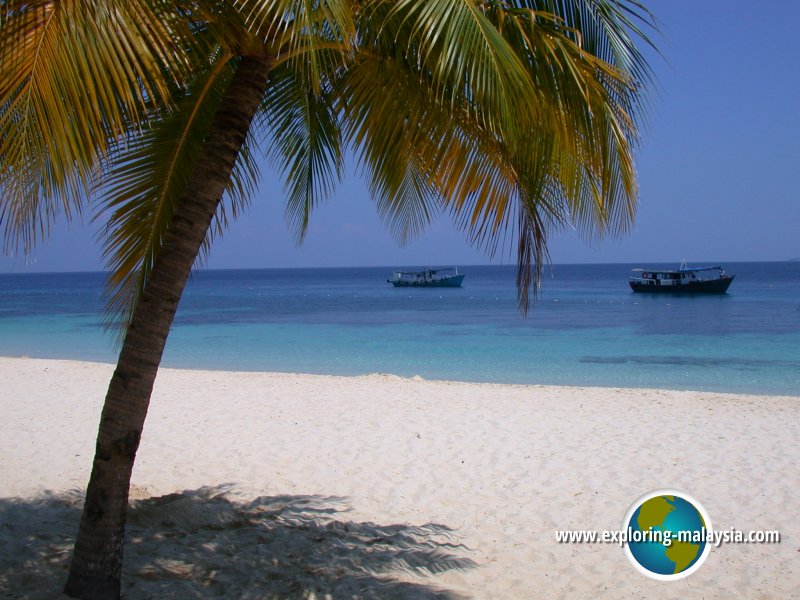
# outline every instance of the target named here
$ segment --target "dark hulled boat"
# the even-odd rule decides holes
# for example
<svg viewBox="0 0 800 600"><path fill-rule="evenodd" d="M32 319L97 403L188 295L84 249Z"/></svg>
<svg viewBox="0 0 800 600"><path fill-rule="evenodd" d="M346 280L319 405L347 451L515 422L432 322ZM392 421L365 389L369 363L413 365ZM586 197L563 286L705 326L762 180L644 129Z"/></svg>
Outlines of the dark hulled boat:
<svg viewBox="0 0 800 600"><path fill-rule="evenodd" d="M629 281L630 286L634 292L648 293L697 294L724 294L736 275L727 275L721 266L689 268L684 261L678 270L670 271L639 269L634 269Z"/></svg>
<svg viewBox="0 0 800 600"><path fill-rule="evenodd" d="M391 279L386 281L392 283L394 287L460 287L465 276L464 274L459 274L457 269L438 270L430 269L418 272L411 272L395 271Z"/></svg>

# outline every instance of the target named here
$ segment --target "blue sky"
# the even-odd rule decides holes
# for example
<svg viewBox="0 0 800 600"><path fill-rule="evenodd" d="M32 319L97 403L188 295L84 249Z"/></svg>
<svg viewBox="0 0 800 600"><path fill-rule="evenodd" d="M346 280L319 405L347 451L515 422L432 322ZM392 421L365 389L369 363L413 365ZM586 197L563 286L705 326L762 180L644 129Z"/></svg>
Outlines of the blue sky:
<svg viewBox="0 0 800 600"><path fill-rule="evenodd" d="M657 41L664 58L651 58L659 82L650 97L652 108L638 155L640 206L634 230L623 238L589 245L570 232L553 233L549 244L554 263L711 261L778 260L800 257L800 198L793 178L800 168L800 74L796 59L796 29L800 20L800 4L790 0L767 0L760 2L708 0L646 2L660 21L663 36ZM333 198L314 213L305 243L298 248L290 235L282 213L282 186L276 175L265 167L260 188L249 211L215 244L207 265L212 268L445 265L514 262L507 254L490 261L484 253L471 247L446 215L435 220L425 233L404 247L399 246L379 220L365 186L351 162L346 178ZM83 223L58 223L49 239L27 256L0 256L0 273L101 270L100 248L94 240L97 227L87 214Z"/></svg>

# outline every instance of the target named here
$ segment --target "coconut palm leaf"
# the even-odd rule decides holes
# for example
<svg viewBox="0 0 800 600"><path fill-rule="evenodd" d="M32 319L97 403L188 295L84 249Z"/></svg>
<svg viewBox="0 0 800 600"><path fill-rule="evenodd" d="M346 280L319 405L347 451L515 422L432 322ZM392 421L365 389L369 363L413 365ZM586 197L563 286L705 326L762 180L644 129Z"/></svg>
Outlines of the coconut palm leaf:
<svg viewBox="0 0 800 600"><path fill-rule="evenodd" d="M349 145L355 149L359 168L367 177L370 194L377 206L379 213L397 239L404 243L421 231L441 206L441 200L431 180L433 154L438 154L437 140L440 136L443 121L446 117L438 106L433 110L433 98L426 89L420 87L414 73L392 57L382 58L368 54L359 57L336 83L342 99L341 104L346 124L345 135Z"/></svg>
<svg viewBox="0 0 800 600"><path fill-rule="evenodd" d="M646 32L656 30L656 22L653 13L642 3L636 0L547 0L519 1L513 3L523 7L532 8L551 13L569 25L572 31L571 36L581 47L591 54L619 68L643 83L652 81L653 73L640 48L635 42L635 37L656 51L658 51ZM636 101L643 100L643 96L637 95L630 99Z"/></svg>
<svg viewBox="0 0 800 600"><path fill-rule="evenodd" d="M341 65L345 56L351 52L355 43L355 31L353 3L348 0L237 0L234 5L244 19L248 30L254 34L263 46L263 50L278 63L296 59L294 67L301 79L310 83L314 94L319 96L326 76L333 64Z"/></svg>
<svg viewBox="0 0 800 600"><path fill-rule="evenodd" d="M96 166L108 153L114 140L140 126L147 113L157 104L168 103L171 87L185 79L188 66L182 53L173 51L177 47L191 47L196 43L177 11L168 3L156 3L140 0L112 3L83 0L22 0L1 2L0 69L0 219L4 227L7 248L21 244L27 249L45 234L57 212L78 213L93 187Z"/></svg>
<svg viewBox="0 0 800 600"><path fill-rule="evenodd" d="M303 241L311 212L319 203L330 196L341 178L344 166L342 137L338 114L333 103L333 92L329 83L330 78L321 82L316 93L304 70L295 68L300 58L280 64L271 74L269 87L264 100L263 121L268 133L268 154L278 169L282 172L286 182L286 218L299 243ZM323 50L312 54L331 54L332 50ZM332 64L336 59L328 58L323 63Z"/></svg>
<svg viewBox="0 0 800 600"><path fill-rule="evenodd" d="M224 55L190 86L174 110L165 110L160 117L152 116L150 127L141 134L130 136L112 156L113 163L106 177L98 215L110 215L101 234L104 245L104 254L110 273L107 285L109 297L106 313L106 325L118 327L126 323L151 273L179 202L193 171L211 122L235 67L235 59L229 55ZM228 204L221 204L216 216L216 226L211 228L206 243L206 249L215 234L221 233L230 218L235 218L248 200L257 180L258 170L250 151L246 148L241 152L227 191Z"/></svg>
<svg viewBox="0 0 800 600"><path fill-rule="evenodd" d="M343 112L346 116L348 142L356 147L359 163L369 179L370 190L384 219L401 242L418 233L445 202L461 206L477 192L481 200L471 222L483 230L491 210L505 204L514 188L506 170L496 170L493 160L498 154L487 157L459 130L458 119L464 119L483 142L507 135L534 120L537 103L529 100L536 94L518 56L487 19L482 8L471 2L367 2L358 19L359 55L341 79ZM491 216L504 223L505 211L501 210ZM528 103L518 102L523 95Z"/></svg>
<svg viewBox="0 0 800 600"><path fill-rule="evenodd" d="M331 195L343 172L343 153L339 117L335 112L330 84L332 74L344 65L352 53L355 41L352 3L344 0L310 1L306 0L241 0L235 3L249 29L263 44L263 51L272 58L273 68L259 121L268 133L265 146L269 157L286 179L286 219L298 242L303 242L311 213L316 206Z"/></svg>
<svg viewBox="0 0 800 600"><path fill-rule="evenodd" d="M567 26L565 18L506 3L483 3L479 8L469 3L373 3L361 39L366 48L344 76L348 139L358 148L361 164L368 167L371 189L381 211L401 236L420 230L438 201L444 203L473 241L494 253L500 241L510 239L509 228L516 227L519 237L520 281L536 291L546 250L546 229L572 225L589 237L619 232L629 225L635 207L636 189L631 151L637 135L631 108L637 89L631 74L586 52L579 44L584 38ZM481 100L484 93L509 93L502 83L511 80L529 89L524 105L508 101L505 108L514 118L503 117L503 108ZM459 49L483 55L469 71L460 70L455 55ZM529 287L520 291L521 308L526 309ZM606 31L600 27L588 37L605 39ZM491 26L497 35L478 35ZM380 28L373 25L381 9ZM514 59L504 60L510 50Z"/></svg>

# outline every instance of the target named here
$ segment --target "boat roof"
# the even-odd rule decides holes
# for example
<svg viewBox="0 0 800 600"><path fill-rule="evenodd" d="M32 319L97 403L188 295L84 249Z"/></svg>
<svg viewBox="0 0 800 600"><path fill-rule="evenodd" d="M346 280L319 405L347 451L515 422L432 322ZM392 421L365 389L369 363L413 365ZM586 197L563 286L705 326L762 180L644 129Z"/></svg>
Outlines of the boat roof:
<svg viewBox="0 0 800 600"><path fill-rule="evenodd" d="M669 270L659 269L649 269L637 268L631 270L634 272L642 272L665 273L681 273L702 271L711 270L723 270L723 267L719 266L705 266L703 267L682 267L678 269Z"/></svg>
<svg viewBox="0 0 800 600"><path fill-rule="evenodd" d="M401 274L414 274L433 273L437 273L440 271L453 271L457 269L453 268L445 268L443 269L427 269L420 271L394 271L394 273Z"/></svg>

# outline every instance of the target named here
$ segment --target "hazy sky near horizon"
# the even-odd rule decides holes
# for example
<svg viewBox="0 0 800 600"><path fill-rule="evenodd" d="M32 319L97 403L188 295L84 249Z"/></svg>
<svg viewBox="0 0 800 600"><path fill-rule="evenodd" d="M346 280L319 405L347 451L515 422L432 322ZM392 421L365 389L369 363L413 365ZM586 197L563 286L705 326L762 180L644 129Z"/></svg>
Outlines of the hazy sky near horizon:
<svg viewBox="0 0 800 600"><path fill-rule="evenodd" d="M781 260L800 257L800 208L794 176L800 168L800 73L796 60L796 38L800 15L800 5L792 0L767 0L756 4L742 0L644 1L658 19L663 33L655 39L663 57L651 57L658 81L651 93L649 117L638 154L640 204L634 230L625 237L589 245L572 232L552 233L550 248L553 263L718 261ZM250 208L214 246L206 266L216 268L444 265L513 262L515 256L498 255L491 261L481 250L471 247L445 214L435 220L420 237L401 248L381 222L353 161L348 161L346 177L334 196L313 214L305 243L297 247L283 218L283 187L276 174L264 165L261 184ZM37 246L30 255L0 256L0 273L102 270L101 250L95 239L99 225L86 213L83 222L57 223L49 240Z"/></svg>

